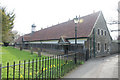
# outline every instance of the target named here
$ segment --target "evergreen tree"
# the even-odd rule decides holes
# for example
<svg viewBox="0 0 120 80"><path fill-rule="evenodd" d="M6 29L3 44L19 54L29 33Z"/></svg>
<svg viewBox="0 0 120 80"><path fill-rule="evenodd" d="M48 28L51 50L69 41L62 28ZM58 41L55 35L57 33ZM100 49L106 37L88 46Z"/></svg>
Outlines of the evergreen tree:
<svg viewBox="0 0 120 80"><path fill-rule="evenodd" d="M0 7L0 11L1 15L0 17L2 21L2 26L1 24L2 28L2 41L5 45L5 43L10 43L14 38L14 33L13 35L12 31L14 24L15 15L13 11L12 12L8 12L7 13L6 8Z"/></svg>

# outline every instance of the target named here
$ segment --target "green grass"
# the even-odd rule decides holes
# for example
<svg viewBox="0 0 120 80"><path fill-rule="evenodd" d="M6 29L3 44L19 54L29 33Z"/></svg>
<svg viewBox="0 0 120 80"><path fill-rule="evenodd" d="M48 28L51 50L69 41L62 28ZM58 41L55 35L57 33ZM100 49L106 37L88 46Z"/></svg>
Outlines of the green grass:
<svg viewBox="0 0 120 80"><path fill-rule="evenodd" d="M21 60L19 61L28 60L30 59L30 60L34 59L39 58L37 54L34 53L32 56L31 53L27 51L21 51L18 49L11 47L2 47L2 51L1 50L0 52L1 52L3 53L1 54L0 55L1 56L2 56L2 66L4 66L8 63L7 62L13 63L13 61L19 62L17 61Z"/></svg>
<svg viewBox="0 0 120 80"><path fill-rule="evenodd" d="M32 61L34 59L35 60L39 58L37 54L35 53L32 54L28 51L22 51L24 50L20 51L19 49L11 47L1 47L0 52L0 58L2 58L2 67L7 66L7 62L9 62L9 65L13 65L14 60L15 62L15 64L19 64L19 61L21 61L21 63L25 63L24 62L25 59L27 63L28 61L28 60ZM2 71L2 77L6 78L7 68L3 68ZM9 77L12 77L13 75L13 67L9 67ZM24 71L23 67L24 65L21 65L21 71L22 73L20 74L23 74L23 69ZM16 71L15 71L17 75L19 66L15 66L16 67ZM25 65L27 66L29 66L27 64ZM45 56L40 57L42 58ZM31 64L30 67L32 66Z"/></svg>

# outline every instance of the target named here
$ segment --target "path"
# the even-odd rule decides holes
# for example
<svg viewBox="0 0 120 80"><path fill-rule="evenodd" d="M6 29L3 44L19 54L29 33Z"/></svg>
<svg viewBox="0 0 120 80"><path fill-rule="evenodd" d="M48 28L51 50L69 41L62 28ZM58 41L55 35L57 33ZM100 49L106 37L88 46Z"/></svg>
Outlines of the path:
<svg viewBox="0 0 120 80"><path fill-rule="evenodd" d="M118 78L118 54L113 54L115 55L112 55L105 57L98 58L89 60L90 61L85 62L85 64L81 65L74 70L64 76L64 78Z"/></svg>

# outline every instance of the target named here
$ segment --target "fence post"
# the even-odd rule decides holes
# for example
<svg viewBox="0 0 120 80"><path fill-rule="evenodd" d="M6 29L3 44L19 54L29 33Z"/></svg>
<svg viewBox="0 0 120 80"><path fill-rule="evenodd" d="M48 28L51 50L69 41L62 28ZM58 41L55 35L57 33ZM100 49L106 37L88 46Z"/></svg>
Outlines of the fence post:
<svg viewBox="0 0 120 80"><path fill-rule="evenodd" d="M76 52L74 58L75 64L77 64Z"/></svg>
<svg viewBox="0 0 120 80"><path fill-rule="evenodd" d="M36 80L37 80L37 58L36 60Z"/></svg>
<svg viewBox="0 0 120 80"><path fill-rule="evenodd" d="M47 78L49 78L49 55L48 58L48 69Z"/></svg>
<svg viewBox="0 0 120 80"><path fill-rule="evenodd" d="M43 74L44 62L44 58L42 58L42 80L43 80Z"/></svg>
<svg viewBox="0 0 120 80"><path fill-rule="evenodd" d="M51 80L51 56L50 58L50 80Z"/></svg>
<svg viewBox="0 0 120 80"><path fill-rule="evenodd" d="M58 64L59 68L59 79L60 77L60 69L61 71L60 64L60 54L59 56L59 66Z"/></svg>
<svg viewBox="0 0 120 80"><path fill-rule="evenodd" d="M57 57L57 79L58 77L58 62L59 58L58 60L58 54Z"/></svg>
<svg viewBox="0 0 120 80"><path fill-rule="evenodd" d="M15 79L15 60L13 63L13 80Z"/></svg>
<svg viewBox="0 0 120 80"><path fill-rule="evenodd" d="M53 73L54 75L53 70L54 60L54 56L52 56L53 60L52 58L52 80L53 78Z"/></svg>
<svg viewBox="0 0 120 80"><path fill-rule="evenodd" d="M57 67L57 62L56 64L57 58L56 60L57 57L55 55L55 66ZM55 77L56 79L56 75L57 69L56 71L57 68L55 68Z"/></svg>
<svg viewBox="0 0 120 80"><path fill-rule="evenodd" d="M20 80L20 66L21 62L19 60L19 80Z"/></svg>
<svg viewBox="0 0 120 80"><path fill-rule="evenodd" d="M34 58L32 61L32 80L33 80L34 76Z"/></svg>
<svg viewBox="0 0 120 80"><path fill-rule="evenodd" d="M31 46L31 54L33 54L33 48Z"/></svg>
<svg viewBox="0 0 120 80"><path fill-rule="evenodd" d="M41 56L39 59L39 80L40 80L40 76L41 68Z"/></svg>
<svg viewBox="0 0 120 80"><path fill-rule="evenodd" d="M9 76L9 61L7 64L7 80L8 80Z"/></svg>
<svg viewBox="0 0 120 80"><path fill-rule="evenodd" d="M2 71L2 67L1 69L2 65L1 63L0 66L0 80L2 79L1 77Z"/></svg>
<svg viewBox="0 0 120 80"><path fill-rule="evenodd" d="M25 80L25 68L26 64L25 66L26 61L24 59L24 80Z"/></svg>
<svg viewBox="0 0 120 80"><path fill-rule="evenodd" d="M29 76L30 70L30 60L28 60L28 80L29 80Z"/></svg>
<svg viewBox="0 0 120 80"><path fill-rule="evenodd" d="M38 47L38 55L40 58L41 54L41 51Z"/></svg>
<svg viewBox="0 0 120 80"><path fill-rule="evenodd" d="M63 77L65 73L65 63L64 65L65 61L64 63L65 57L63 54Z"/></svg>
<svg viewBox="0 0 120 80"><path fill-rule="evenodd" d="M46 57L44 58L45 60L45 80L46 80Z"/></svg>

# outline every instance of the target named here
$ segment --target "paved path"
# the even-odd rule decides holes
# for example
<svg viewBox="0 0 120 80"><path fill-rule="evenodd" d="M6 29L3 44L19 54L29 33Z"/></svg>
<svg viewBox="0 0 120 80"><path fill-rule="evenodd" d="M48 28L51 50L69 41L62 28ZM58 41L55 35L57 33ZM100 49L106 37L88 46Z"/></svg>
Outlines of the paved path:
<svg viewBox="0 0 120 80"><path fill-rule="evenodd" d="M115 54L113 55L112 55L105 57L98 58L89 60L90 61L85 62L85 64L81 65L74 70L69 73L63 77L66 78L118 78L118 56L119 55Z"/></svg>

